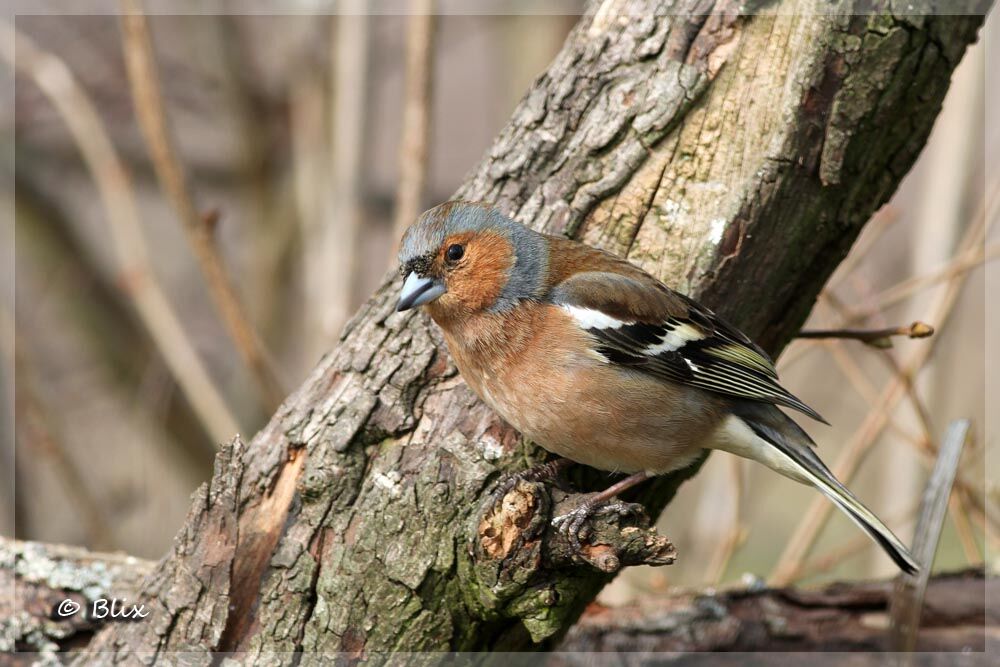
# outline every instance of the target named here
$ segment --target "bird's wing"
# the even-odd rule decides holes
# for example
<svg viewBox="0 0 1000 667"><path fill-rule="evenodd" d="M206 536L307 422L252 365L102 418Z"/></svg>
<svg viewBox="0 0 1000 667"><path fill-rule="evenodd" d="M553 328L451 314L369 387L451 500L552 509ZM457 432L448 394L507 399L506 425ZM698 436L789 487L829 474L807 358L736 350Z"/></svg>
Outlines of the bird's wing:
<svg viewBox="0 0 1000 667"><path fill-rule="evenodd" d="M698 303L673 291L635 267L623 262L626 271L586 271L575 273L554 286L550 294L551 302L567 311L577 324L594 337L597 351L609 362L643 371L662 378L731 397L780 405L798 410L817 420L826 422L820 415L781 386L773 363L766 353L738 330Z"/></svg>

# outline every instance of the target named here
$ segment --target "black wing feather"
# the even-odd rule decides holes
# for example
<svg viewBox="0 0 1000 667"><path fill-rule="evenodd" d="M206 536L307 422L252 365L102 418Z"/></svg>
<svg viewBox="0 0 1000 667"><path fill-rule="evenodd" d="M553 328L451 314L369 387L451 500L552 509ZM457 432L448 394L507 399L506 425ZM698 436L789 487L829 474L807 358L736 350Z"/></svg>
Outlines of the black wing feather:
<svg viewBox="0 0 1000 667"><path fill-rule="evenodd" d="M648 285L630 277L608 273L605 283L610 289L599 295L593 295L595 285L601 285L600 274L582 274L576 283L573 276L553 290L553 304L597 311L614 320L616 326L582 326L595 340L595 348L608 362L643 371L662 378L731 397L774 404L798 410L821 422L827 423L818 413L781 386L773 363L766 353L742 333L706 308L689 298L672 291L650 277ZM623 305L642 300L643 294L636 294L635 290L644 291L646 299L644 305L660 303L661 317L651 317L650 311L657 312L656 308L645 308L642 315L631 315ZM609 303L608 293L623 293L620 300Z"/></svg>

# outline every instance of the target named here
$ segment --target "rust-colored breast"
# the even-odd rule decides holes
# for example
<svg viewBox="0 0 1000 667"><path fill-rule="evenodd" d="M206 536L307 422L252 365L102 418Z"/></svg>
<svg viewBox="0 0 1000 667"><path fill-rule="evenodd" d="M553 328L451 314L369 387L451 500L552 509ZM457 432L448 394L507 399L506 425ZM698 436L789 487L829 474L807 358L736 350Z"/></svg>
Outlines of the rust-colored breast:
<svg viewBox="0 0 1000 667"><path fill-rule="evenodd" d="M453 321L442 324L450 351L463 377L477 394L523 435L556 454L600 469L630 472L645 470L660 473L682 467L692 460L723 416L722 400L695 389L680 386L610 363L595 351L592 339L558 305L526 302L509 314L476 314L459 322Z"/></svg>

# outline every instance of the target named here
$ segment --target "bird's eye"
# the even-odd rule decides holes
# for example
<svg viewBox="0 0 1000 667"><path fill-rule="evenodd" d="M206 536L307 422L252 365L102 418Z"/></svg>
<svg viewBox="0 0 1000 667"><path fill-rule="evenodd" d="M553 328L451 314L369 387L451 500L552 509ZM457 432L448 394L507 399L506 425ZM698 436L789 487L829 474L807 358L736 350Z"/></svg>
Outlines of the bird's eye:
<svg viewBox="0 0 1000 667"><path fill-rule="evenodd" d="M461 259L464 254L464 247L459 244L452 244L447 249L445 254L446 258L449 262L455 262Z"/></svg>

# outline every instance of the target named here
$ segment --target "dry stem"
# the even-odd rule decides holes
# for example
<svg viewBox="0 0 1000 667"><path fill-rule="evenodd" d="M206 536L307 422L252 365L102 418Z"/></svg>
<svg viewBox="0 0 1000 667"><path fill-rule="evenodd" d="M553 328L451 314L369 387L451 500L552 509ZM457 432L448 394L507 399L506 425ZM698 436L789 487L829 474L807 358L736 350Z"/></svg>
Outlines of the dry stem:
<svg viewBox="0 0 1000 667"><path fill-rule="evenodd" d="M28 371L29 365L26 353L31 345L15 330L15 340L12 345L4 345L4 355L17 378L14 384L14 421L19 440L28 445L30 450L43 461L51 464L60 486L72 502L74 510L81 518L91 547L95 549L109 549L114 547L114 535L105 513L88 487L85 477L69 454L59 433L53 428L55 416L38 391ZM0 318L7 326L10 316L4 308L0 313Z"/></svg>
<svg viewBox="0 0 1000 667"><path fill-rule="evenodd" d="M741 497L743 492L741 470L742 460L737 456L728 457L729 489L732 499L730 511L730 525L709 562L704 579L709 584L718 585L725 574L730 561L739 546L744 542L747 532L741 520Z"/></svg>
<svg viewBox="0 0 1000 667"><path fill-rule="evenodd" d="M898 374L883 390L874 409L865 419L832 468L835 475L845 483L849 481L890 420L890 414L906 392L906 380ZM783 585L793 580L800 569L803 561L830 515L831 505L823 499L815 498L790 539L769 578L770 584ZM950 279L945 290L936 303L931 319L941 326L945 324L961 292L967 273L960 273ZM961 244L963 253L982 244L986 233L986 207L982 207L976 219L970 226ZM919 348L901 368L901 373L914 378L928 360L938 338L933 338L928 344Z"/></svg>
<svg viewBox="0 0 1000 667"><path fill-rule="evenodd" d="M398 241L407 227L412 223L420 212L426 179L432 87L432 64L435 21L433 0L411 0L410 7L412 13L408 20L406 56L406 81L402 130L399 153L399 168L400 180L397 194L394 227L394 238Z"/></svg>
<svg viewBox="0 0 1000 667"><path fill-rule="evenodd" d="M138 0L122 0L123 12L121 20L124 52L135 110L148 146L154 169L161 186L183 224L184 230L203 274L212 298L240 355L259 385L269 411L276 409L285 395L268 358L261 341L243 308L228 275L213 236L212 227L206 223L194 204L185 170L178 157L165 114L160 82L154 58L148 23Z"/></svg>
<svg viewBox="0 0 1000 667"><path fill-rule="evenodd" d="M152 270L138 212L128 173L118 155L102 122L89 98L65 63L53 54L39 49L30 38L20 34L6 22L0 22L0 49L5 60L18 71L33 80L57 110L67 125L98 188L107 216L108 226L118 264L120 283L134 303L140 318L163 355L170 370L198 416L216 442L224 442L239 430L235 418L210 378Z"/></svg>
<svg viewBox="0 0 1000 667"><path fill-rule="evenodd" d="M935 332L933 327L922 322L916 321L909 325L870 330L842 329L812 330L802 330L797 334L797 338L816 339L837 338L857 340L871 346L884 349L892 346L891 337L896 336L904 336L913 339L930 337Z"/></svg>

